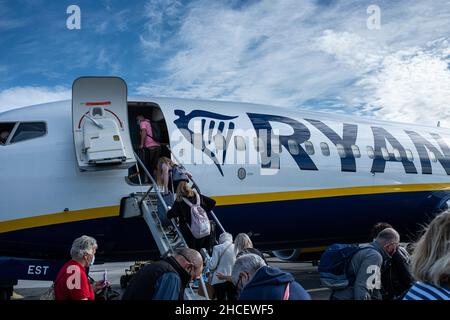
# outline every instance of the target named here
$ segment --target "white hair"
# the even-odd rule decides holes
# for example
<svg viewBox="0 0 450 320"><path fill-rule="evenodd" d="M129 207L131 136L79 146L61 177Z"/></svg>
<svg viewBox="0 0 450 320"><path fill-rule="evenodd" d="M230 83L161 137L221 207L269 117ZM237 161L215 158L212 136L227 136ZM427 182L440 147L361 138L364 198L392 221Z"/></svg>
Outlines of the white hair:
<svg viewBox="0 0 450 320"><path fill-rule="evenodd" d="M233 267L232 274L232 282L236 285L239 279L240 272L245 272L252 276L262 267L267 265L266 264L263 259L259 256L255 254L245 254L237 259Z"/></svg>
<svg viewBox="0 0 450 320"><path fill-rule="evenodd" d="M92 254L92 250L97 248L97 243L95 239L91 237L84 235L74 240L70 252L71 257L76 260L81 260L84 256L87 252L88 253Z"/></svg>
<svg viewBox="0 0 450 320"><path fill-rule="evenodd" d="M233 242L233 238L231 234L227 232L225 232L221 234L219 238L219 242L220 244L228 242Z"/></svg>

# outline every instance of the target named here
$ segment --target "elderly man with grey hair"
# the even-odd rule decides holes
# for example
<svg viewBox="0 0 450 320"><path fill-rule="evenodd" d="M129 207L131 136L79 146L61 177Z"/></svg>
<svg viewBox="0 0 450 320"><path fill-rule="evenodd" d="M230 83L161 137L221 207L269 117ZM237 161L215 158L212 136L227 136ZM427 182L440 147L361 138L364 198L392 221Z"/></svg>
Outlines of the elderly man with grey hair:
<svg viewBox="0 0 450 320"><path fill-rule="evenodd" d="M236 258L234 250L233 238L231 234L225 232L220 235L218 245L214 246L211 258L207 265L211 273L212 277L210 282L214 289L217 299L221 301L226 300L235 300L235 289L231 282L224 280L226 276L231 276L231 272ZM225 277L220 278L217 277L219 273Z"/></svg>
<svg viewBox="0 0 450 320"><path fill-rule="evenodd" d="M330 298L332 300L382 300L381 287L381 275L383 263L388 261L397 250L400 242L400 237L397 231L392 228L386 228L379 233L372 243L361 245L359 250L351 258L347 273L352 276L349 287L333 291Z"/></svg>
<svg viewBox="0 0 450 320"><path fill-rule="evenodd" d="M89 282L87 273L87 269L94 263L96 251L98 247L96 240L88 236L84 235L76 239L75 239L70 250L71 260L64 265L59 272L56 278L54 286L55 290L55 300L94 300L95 298L94 289L100 288L104 285L101 281L96 283L93 288Z"/></svg>
<svg viewBox="0 0 450 320"><path fill-rule="evenodd" d="M138 273L134 275L122 297L122 300L184 300L184 291L189 282L197 278L201 275L203 268L203 261L202 257L198 251L188 248L177 249L174 255L149 264L140 269Z"/></svg>
<svg viewBox="0 0 450 320"><path fill-rule="evenodd" d="M255 254L245 254L237 259L233 268L232 275L232 279L237 289L240 300L311 300L310 296L302 286L296 282L292 274L283 271L278 268L267 266L263 259L259 256Z"/></svg>

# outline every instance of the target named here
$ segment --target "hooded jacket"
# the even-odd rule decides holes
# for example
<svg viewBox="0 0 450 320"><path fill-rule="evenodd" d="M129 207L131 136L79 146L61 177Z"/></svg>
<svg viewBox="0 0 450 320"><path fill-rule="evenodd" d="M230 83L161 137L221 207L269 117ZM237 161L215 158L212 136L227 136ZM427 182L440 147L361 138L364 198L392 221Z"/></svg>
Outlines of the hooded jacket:
<svg viewBox="0 0 450 320"><path fill-rule="evenodd" d="M257 271L248 283L244 287L239 297L239 300L282 300L284 296L287 285L289 282L289 300L311 300L310 296L300 284L296 282L292 274L283 271L275 267L264 266L257 270Z"/></svg>

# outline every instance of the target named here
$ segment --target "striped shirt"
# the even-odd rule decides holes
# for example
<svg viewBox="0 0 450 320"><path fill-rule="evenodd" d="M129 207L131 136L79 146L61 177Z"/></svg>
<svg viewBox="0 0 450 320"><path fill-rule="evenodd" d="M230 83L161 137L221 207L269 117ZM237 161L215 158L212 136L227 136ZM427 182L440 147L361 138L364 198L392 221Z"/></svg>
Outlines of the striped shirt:
<svg viewBox="0 0 450 320"><path fill-rule="evenodd" d="M450 288L437 287L431 284L427 283L420 282L416 282L410 289L402 300L450 300Z"/></svg>

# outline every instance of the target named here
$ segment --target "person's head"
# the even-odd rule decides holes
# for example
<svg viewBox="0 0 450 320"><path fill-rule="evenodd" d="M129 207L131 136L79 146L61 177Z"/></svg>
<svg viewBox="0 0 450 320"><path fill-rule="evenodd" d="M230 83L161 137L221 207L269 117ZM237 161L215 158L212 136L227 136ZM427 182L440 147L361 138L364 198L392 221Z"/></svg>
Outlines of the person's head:
<svg viewBox="0 0 450 320"><path fill-rule="evenodd" d="M375 241L379 243L379 244L389 256L392 256L397 250L400 244L400 237L397 231L392 228L386 228L379 233L376 238Z"/></svg>
<svg viewBox="0 0 450 320"><path fill-rule="evenodd" d="M96 251L98 247L96 240L94 238L84 235L74 240L70 252L72 259L78 262L84 266L87 267L94 263Z"/></svg>
<svg viewBox="0 0 450 320"><path fill-rule="evenodd" d="M174 256L177 261L180 265L190 276L192 280L199 278L202 273L203 269L203 259L200 253L193 249L187 248L183 248L176 251Z"/></svg>
<svg viewBox="0 0 450 320"><path fill-rule="evenodd" d="M219 244L222 244L228 242L233 242L233 238L231 234L226 232L222 233L219 237Z"/></svg>
<svg viewBox="0 0 450 320"><path fill-rule="evenodd" d="M4 143L5 143L10 133L9 131L2 131L0 134L0 141Z"/></svg>
<svg viewBox="0 0 450 320"><path fill-rule="evenodd" d="M439 287L446 286L450 286L450 209L434 218L428 226L424 229L424 233L417 243L411 257L411 265L413 277L418 281L429 282Z"/></svg>
<svg viewBox="0 0 450 320"><path fill-rule="evenodd" d="M242 251L249 248L253 248L253 244L250 238L247 234L243 233L239 233L235 238L235 242L234 243L235 247L235 251L236 255Z"/></svg>
<svg viewBox="0 0 450 320"><path fill-rule="evenodd" d="M136 121L139 126L141 122L142 121L147 120L147 119L144 115L140 114L136 116Z"/></svg>
<svg viewBox="0 0 450 320"><path fill-rule="evenodd" d="M184 197L193 197L194 195L194 193L192 189L186 181L181 181L178 185L176 192L176 200L180 202L184 200L181 199Z"/></svg>
<svg viewBox="0 0 450 320"><path fill-rule="evenodd" d="M387 228L394 228L389 223L383 222L377 222L372 228L370 232L370 238L372 239L376 239L376 238L380 232Z"/></svg>
<svg viewBox="0 0 450 320"><path fill-rule="evenodd" d="M259 256L255 254L245 254L237 259L233 267L232 272L232 281L239 293L247 284L248 284L253 276L261 267L266 266L266 264L263 259Z"/></svg>

